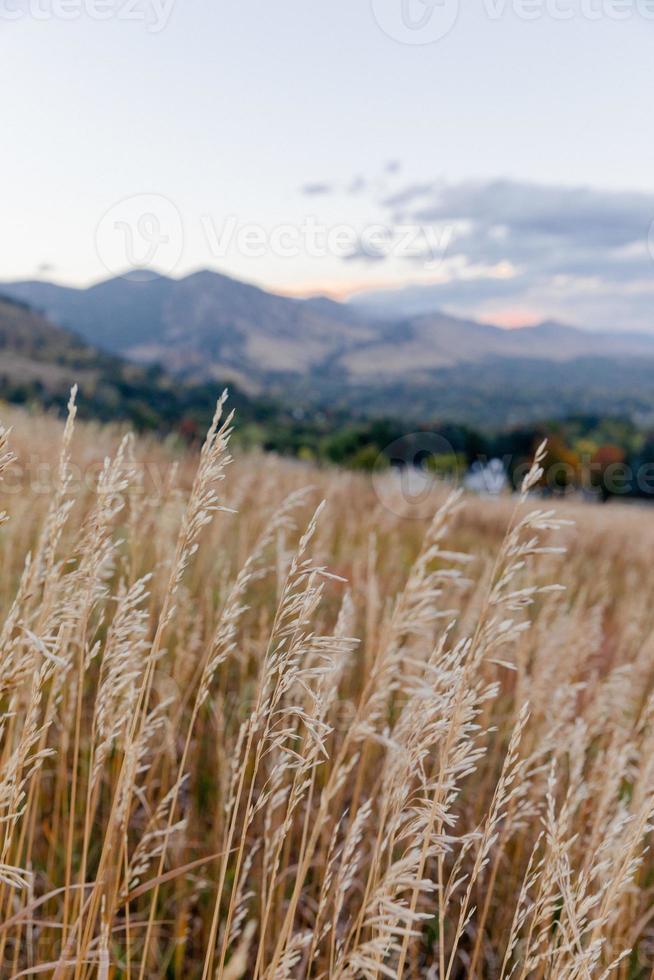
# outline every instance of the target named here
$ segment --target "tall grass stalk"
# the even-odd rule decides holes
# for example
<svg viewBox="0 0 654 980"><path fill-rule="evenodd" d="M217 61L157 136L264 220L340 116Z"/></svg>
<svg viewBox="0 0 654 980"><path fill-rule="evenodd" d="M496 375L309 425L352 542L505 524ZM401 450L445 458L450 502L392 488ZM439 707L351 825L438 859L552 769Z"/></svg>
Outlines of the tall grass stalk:
<svg viewBox="0 0 654 980"><path fill-rule="evenodd" d="M432 520L413 519L406 502L384 507L367 477L251 453L229 456L232 421L222 397L201 452L76 422L75 391L65 424L8 409L0 438L0 660L0 976L76 980L354 978L411 977L537 980L638 979L654 975L654 860L649 846L654 812L654 608L649 600L653 536L647 511L535 500L545 448L539 447L519 496L483 501L437 488Z"/></svg>

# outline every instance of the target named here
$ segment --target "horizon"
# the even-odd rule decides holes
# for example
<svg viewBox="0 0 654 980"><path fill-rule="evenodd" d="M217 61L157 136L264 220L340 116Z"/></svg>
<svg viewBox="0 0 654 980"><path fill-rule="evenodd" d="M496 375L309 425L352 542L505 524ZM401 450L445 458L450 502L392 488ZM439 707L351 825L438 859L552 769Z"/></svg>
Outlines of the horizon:
<svg viewBox="0 0 654 980"><path fill-rule="evenodd" d="M3 298L2 287L30 283L48 285L67 290L84 291L112 282L122 280L137 287L157 279L179 282L201 275L214 275L256 289L274 297L303 301L327 299L346 307L360 296L366 296L366 291L354 292L341 299L326 292L308 292L300 294L276 289L263 284L238 278L221 270L208 267L197 268L177 275L161 272L151 267L127 269L123 274L107 275L89 283L75 284L58 281L56 277L38 276L31 279L0 280L0 298ZM588 333L627 335L637 333L653 337L654 330L614 331L599 329L591 325L568 322L549 316L533 319L518 317L511 322L502 321L483 316L462 316L450 309L443 307L434 307L413 316L441 315L463 322L469 321L479 325L510 331L549 326L556 326ZM361 305L362 317L377 315L375 304L369 305L354 302L353 306ZM11 302L24 302L6 293L5 298ZM390 320L413 318L399 315L387 317ZM139 280L139 275L145 275L145 279ZM388 287L390 293L394 287Z"/></svg>

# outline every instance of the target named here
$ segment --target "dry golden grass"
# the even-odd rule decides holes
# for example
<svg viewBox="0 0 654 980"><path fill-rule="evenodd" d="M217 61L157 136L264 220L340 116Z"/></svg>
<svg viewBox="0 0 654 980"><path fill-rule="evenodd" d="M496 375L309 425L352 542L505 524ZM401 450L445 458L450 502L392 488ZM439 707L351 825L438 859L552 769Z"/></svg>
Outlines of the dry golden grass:
<svg viewBox="0 0 654 980"><path fill-rule="evenodd" d="M399 495L389 510L366 477L250 455L228 462L228 424L218 417L201 457L88 426L78 428L6 410L2 421L14 429L0 447L5 517L1 532L0 976L201 978L408 977L546 978L653 977L653 860L647 849L654 803L654 605L651 601L652 516L642 509L558 506L546 513L542 501L458 499L441 492L431 521L411 520Z"/></svg>

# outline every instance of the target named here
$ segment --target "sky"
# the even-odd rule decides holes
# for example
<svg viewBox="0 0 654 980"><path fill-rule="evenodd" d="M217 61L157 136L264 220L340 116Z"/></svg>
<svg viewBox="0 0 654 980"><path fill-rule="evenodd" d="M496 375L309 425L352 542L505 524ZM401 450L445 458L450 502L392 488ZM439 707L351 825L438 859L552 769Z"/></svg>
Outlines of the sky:
<svg viewBox="0 0 654 980"><path fill-rule="evenodd" d="M0 279L43 278L80 286L144 265L177 277L208 267L292 296L324 292L340 299L380 289L390 301L446 310L512 326L552 317L591 328L654 329L654 115L651 109L651 55L654 38L654 0L438 0L30 0L0 0L0 83L3 93L0 168Z"/></svg>

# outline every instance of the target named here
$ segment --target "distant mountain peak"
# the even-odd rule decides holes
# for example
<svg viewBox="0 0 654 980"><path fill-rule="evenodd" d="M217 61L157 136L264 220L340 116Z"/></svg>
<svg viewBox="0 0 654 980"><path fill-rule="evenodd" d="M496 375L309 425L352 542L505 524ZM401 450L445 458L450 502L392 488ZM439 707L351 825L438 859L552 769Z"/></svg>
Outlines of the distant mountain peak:
<svg viewBox="0 0 654 980"><path fill-rule="evenodd" d="M226 274L210 268L206 267L191 271L178 279L181 281L218 280L224 280L236 282L236 280Z"/></svg>
<svg viewBox="0 0 654 980"><path fill-rule="evenodd" d="M117 276L102 281L103 283L119 281L124 281L132 283L149 283L155 281L172 281L170 277L147 267L131 269Z"/></svg>

